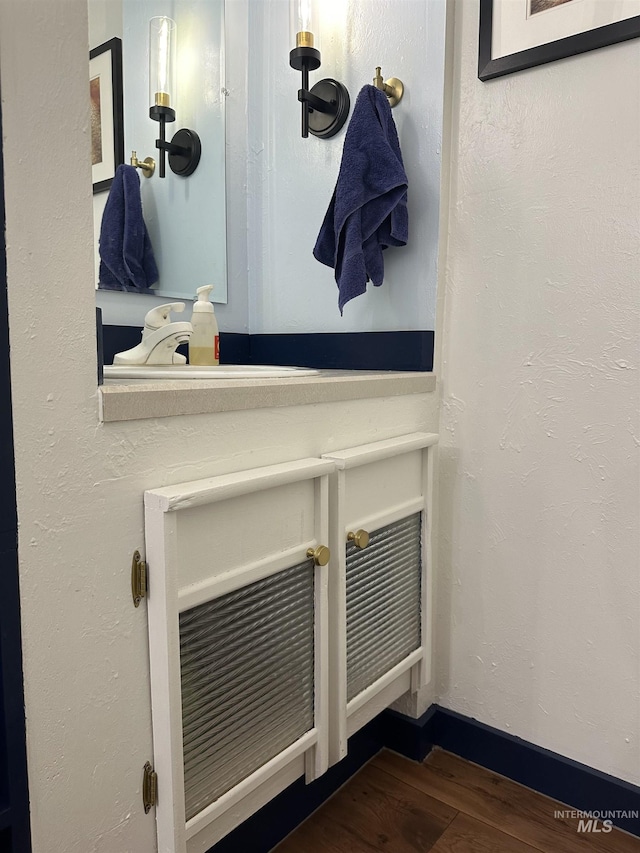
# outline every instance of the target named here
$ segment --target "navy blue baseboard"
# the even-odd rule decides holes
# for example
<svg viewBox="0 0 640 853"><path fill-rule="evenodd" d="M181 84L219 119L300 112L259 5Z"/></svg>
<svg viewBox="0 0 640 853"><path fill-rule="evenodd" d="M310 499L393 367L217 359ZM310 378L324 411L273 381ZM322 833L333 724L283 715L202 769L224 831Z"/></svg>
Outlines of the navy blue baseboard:
<svg viewBox="0 0 640 853"><path fill-rule="evenodd" d="M238 333L220 332L221 362L228 364L271 364L333 369L367 370L431 371L433 367L434 331L396 331L382 332L252 335ZM102 343L104 364L112 364L114 355L137 345L140 341L141 329L133 326L103 325L102 330ZM187 356L186 346L177 350Z"/></svg>
<svg viewBox="0 0 640 853"><path fill-rule="evenodd" d="M415 761L422 761L435 745L559 801L572 809L588 812L637 812L640 808L640 788L472 719L434 705L421 718L413 719L390 710L383 712L349 740L348 756L315 782L306 786L302 778L285 790L211 849L208 853L235 853L239 850L250 850L254 853L267 853L318 808L383 748L389 748ZM612 819L615 826L640 837L639 818L621 816Z"/></svg>
<svg viewBox="0 0 640 853"><path fill-rule="evenodd" d="M433 746L437 746L581 811L637 813L640 809L640 788L636 786L470 718L433 705L421 718L414 720L391 711L384 712L384 737L386 746L416 761L422 761ZM612 819L614 825L636 836L640 836L640 817L619 816Z"/></svg>

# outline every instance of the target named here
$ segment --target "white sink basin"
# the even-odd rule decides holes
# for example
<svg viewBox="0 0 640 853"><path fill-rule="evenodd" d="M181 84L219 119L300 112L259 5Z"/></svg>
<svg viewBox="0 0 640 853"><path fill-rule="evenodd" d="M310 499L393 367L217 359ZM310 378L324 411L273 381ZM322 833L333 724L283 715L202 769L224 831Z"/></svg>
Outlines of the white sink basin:
<svg viewBox="0 0 640 853"><path fill-rule="evenodd" d="M223 379L280 378L318 375L319 371L315 369L287 366L257 365L229 365L209 366L187 365L155 365L151 366L141 365L137 366L123 365L104 365L104 378L112 380L164 380Z"/></svg>

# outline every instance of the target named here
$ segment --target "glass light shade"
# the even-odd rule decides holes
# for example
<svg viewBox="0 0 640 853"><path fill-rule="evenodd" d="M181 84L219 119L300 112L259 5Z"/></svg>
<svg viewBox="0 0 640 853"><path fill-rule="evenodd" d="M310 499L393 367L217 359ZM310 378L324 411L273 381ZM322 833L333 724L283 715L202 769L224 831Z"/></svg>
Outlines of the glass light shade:
<svg viewBox="0 0 640 853"><path fill-rule="evenodd" d="M149 37L149 104L154 105L175 108L176 80L176 22L169 17L155 17L150 20Z"/></svg>
<svg viewBox="0 0 640 853"><path fill-rule="evenodd" d="M319 17L316 5L316 0L290 0L290 42L292 47L313 47L320 51L319 22Z"/></svg>

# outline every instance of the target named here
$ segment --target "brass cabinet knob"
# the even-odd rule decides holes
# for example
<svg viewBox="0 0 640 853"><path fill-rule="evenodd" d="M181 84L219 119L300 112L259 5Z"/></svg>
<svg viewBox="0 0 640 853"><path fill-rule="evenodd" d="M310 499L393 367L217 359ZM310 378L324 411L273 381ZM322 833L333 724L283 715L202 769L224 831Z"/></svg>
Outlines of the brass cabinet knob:
<svg viewBox="0 0 640 853"><path fill-rule="evenodd" d="M315 549L309 548L307 552L307 557L313 558L315 566L323 566L327 565L330 559L330 549L324 545L318 545Z"/></svg>
<svg viewBox="0 0 640 853"><path fill-rule="evenodd" d="M368 546L370 539L370 533L363 529L359 529L355 532L349 532L347 535L347 540L354 543L358 549L363 549Z"/></svg>

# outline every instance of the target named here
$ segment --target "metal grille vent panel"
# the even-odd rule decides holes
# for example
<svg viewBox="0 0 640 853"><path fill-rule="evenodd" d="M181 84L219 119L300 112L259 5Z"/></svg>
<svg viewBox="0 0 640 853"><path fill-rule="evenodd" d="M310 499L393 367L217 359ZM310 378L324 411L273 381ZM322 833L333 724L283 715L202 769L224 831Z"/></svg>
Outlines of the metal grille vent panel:
<svg viewBox="0 0 640 853"><path fill-rule="evenodd" d="M308 561L180 614L180 649L186 818L190 819L311 729L314 724L314 568Z"/></svg>
<svg viewBox="0 0 640 853"><path fill-rule="evenodd" d="M361 550L352 543L347 543L346 556L347 648L347 699L351 700L420 646L421 586L421 512L371 532L369 546Z"/></svg>

